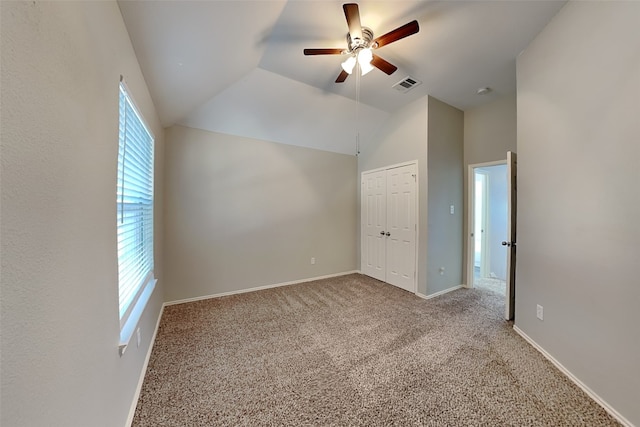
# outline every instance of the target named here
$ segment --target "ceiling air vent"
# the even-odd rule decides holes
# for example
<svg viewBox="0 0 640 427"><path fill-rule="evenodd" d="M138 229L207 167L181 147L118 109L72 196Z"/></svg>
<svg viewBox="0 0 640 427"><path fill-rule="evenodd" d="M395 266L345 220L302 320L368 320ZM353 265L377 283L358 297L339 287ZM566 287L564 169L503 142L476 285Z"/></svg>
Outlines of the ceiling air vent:
<svg viewBox="0 0 640 427"><path fill-rule="evenodd" d="M405 93L412 89L412 88L421 84L423 82L421 82L416 79L409 76L406 78L392 86L392 87L400 92Z"/></svg>

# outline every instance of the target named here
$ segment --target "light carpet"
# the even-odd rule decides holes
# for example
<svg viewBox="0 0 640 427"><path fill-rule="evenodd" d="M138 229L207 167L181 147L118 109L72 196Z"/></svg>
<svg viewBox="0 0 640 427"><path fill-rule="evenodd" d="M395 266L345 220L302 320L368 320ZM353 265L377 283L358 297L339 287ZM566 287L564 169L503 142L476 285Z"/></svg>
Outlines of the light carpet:
<svg viewBox="0 0 640 427"><path fill-rule="evenodd" d="M483 288L490 291L497 293L503 296L506 294L506 281L496 278L486 277L488 278L474 278L474 288Z"/></svg>
<svg viewBox="0 0 640 427"><path fill-rule="evenodd" d="M483 289L461 289L427 301L407 292L364 276L355 274L336 278L165 307L132 425L136 426L379 426L400 425L429 426L612 426L618 423L512 330L512 325L502 319L504 296Z"/></svg>

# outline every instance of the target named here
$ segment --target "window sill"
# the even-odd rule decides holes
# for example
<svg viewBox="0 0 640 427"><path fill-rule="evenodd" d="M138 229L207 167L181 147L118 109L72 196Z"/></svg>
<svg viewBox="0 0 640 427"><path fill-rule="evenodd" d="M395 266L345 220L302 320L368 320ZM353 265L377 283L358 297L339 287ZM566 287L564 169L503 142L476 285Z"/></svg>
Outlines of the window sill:
<svg viewBox="0 0 640 427"><path fill-rule="evenodd" d="M136 302L134 307L125 323L120 330L120 339L118 348L120 357L124 354L134 334L134 332L141 318L145 308L152 294L158 279L152 278L145 286L145 288Z"/></svg>

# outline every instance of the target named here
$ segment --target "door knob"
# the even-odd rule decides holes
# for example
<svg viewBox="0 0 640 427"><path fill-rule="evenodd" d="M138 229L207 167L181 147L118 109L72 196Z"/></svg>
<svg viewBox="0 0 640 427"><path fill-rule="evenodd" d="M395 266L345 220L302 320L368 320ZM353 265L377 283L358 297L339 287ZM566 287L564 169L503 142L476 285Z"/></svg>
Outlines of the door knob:
<svg viewBox="0 0 640 427"><path fill-rule="evenodd" d="M511 247L512 245L512 243L511 242L503 241L501 244L504 246Z"/></svg>
<svg viewBox="0 0 640 427"><path fill-rule="evenodd" d="M390 236L390 232L386 232L386 236Z"/></svg>
<svg viewBox="0 0 640 427"><path fill-rule="evenodd" d="M382 231L381 230L380 235L384 235L383 236L386 234L384 233L386 232Z"/></svg>

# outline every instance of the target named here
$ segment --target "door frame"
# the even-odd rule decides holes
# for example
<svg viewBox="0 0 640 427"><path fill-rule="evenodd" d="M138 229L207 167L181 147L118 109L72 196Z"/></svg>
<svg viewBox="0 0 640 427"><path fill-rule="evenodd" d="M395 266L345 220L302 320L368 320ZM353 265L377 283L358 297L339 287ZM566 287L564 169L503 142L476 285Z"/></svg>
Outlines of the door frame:
<svg viewBox="0 0 640 427"><path fill-rule="evenodd" d="M473 288L474 268L474 261L475 257L474 248L474 238L475 208L474 204L475 182L475 169L479 168L503 165L507 165L507 159L482 163L468 164L468 170L467 197L467 207L466 211L467 227L467 260L466 264L467 268L467 274L465 288Z"/></svg>
<svg viewBox="0 0 640 427"><path fill-rule="evenodd" d="M417 285L418 273L418 265L419 233L420 229L419 220L419 175L419 163L417 159L412 161L403 162L364 171L360 172L360 179L361 183L360 192L360 270L362 270L363 258L364 254L362 248L364 247L363 218L363 188L364 182L363 178L364 174L389 170L406 166L414 165L416 174L415 181L415 214L415 249L414 270L413 293L417 295L418 293Z"/></svg>
<svg viewBox="0 0 640 427"><path fill-rule="evenodd" d="M505 320L514 320L515 314L515 290L517 247L517 152L507 151L507 192L508 208L507 219L508 233L506 244L508 252L507 259L507 281L505 304Z"/></svg>

